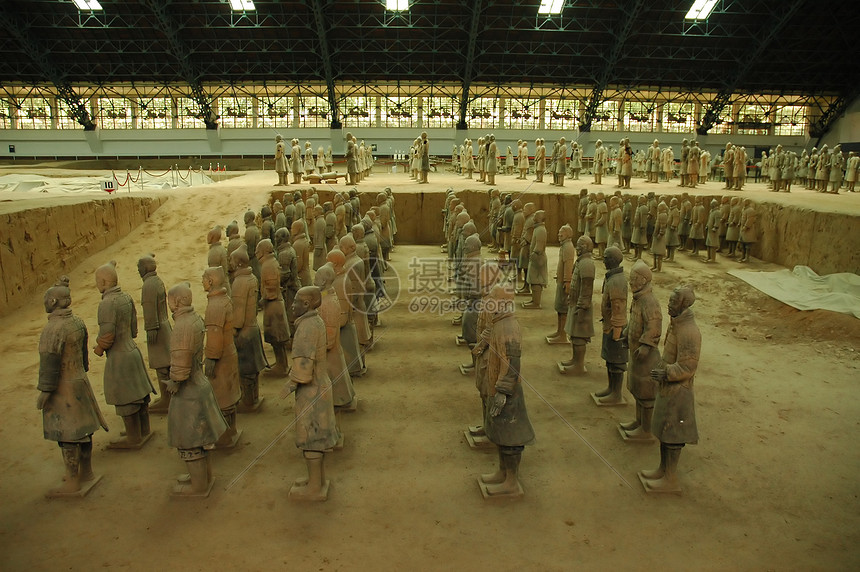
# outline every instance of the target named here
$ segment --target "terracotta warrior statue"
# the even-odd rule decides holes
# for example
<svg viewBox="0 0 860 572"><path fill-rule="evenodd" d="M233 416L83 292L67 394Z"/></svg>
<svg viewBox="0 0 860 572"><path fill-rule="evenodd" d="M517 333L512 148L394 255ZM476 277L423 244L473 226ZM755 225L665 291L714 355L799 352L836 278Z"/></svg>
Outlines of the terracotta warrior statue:
<svg viewBox="0 0 860 572"><path fill-rule="evenodd" d="M312 233L313 255L313 270L315 271L324 264L327 252L326 241L326 222L322 206L316 205L314 208L313 229Z"/></svg>
<svg viewBox="0 0 860 572"><path fill-rule="evenodd" d="M654 232L652 236L651 251L653 258L653 263L651 270L658 272L662 272L662 264L667 255L669 234L669 221L668 206L662 201L658 206L658 211L656 219Z"/></svg>
<svg viewBox="0 0 860 572"><path fill-rule="evenodd" d="M287 178L288 170L286 150L286 146L281 135L277 135L275 139L276 143L275 147L274 168L278 176L278 183L274 186L282 186L287 185Z"/></svg>
<svg viewBox="0 0 860 572"><path fill-rule="evenodd" d="M514 314L514 293L512 288L496 284L490 292L494 302L494 313L487 346L489 355L487 365L487 396L484 417L484 430L489 440L499 447L499 468L495 473L480 475L479 484L484 498L505 496L510 497L523 496L523 491L518 479L518 470L524 446L534 443L534 432L527 413L522 387L521 366L522 338L519 324Z"/></svg>
<svg viewBox="0 0 860 572"><path fill-rule="evenodd" d="M597 140L594 155L593 161L594 184L602 184L602 178L606 165L607 154L601 140Z"/></svg>
<svg viewBox="0 0 860 572"><path fill-rule="evenodd" d="M668 308L670 323L666 336L662 361L650 374L657 386L657 391L652 424L653 435L660 441L660 466L655 470L639 471L639 477L647 493L681 493L677 472L677 467L681 451L685 444L694 444L698 442L693 385L701 350L701 334L696 324L691 307L696 298L691 287L682 286L675 289L669 299Z"/></svg>
<svg viewBox="0 0 860 572"><path fill-rule="evenodd" d="M627 357L626 339L621 335L627 323L627 285L621 265L623 256L619 248L611 247L606 249L603 259L606 269L603 288L601 309L603 332L601 357L606 363L608 378L608 385L606 389L592 394L595 403L600 406L626 405L622 395L624 373L627 368Z"/></svg>
<svg viewBox="0 0 860 572"><path fill-rule="evenodd" d="M170 395L166 390L165 384L169 379L170 343L172 328L169 321L165 287L161 279L156 272L156 262L152 253L141 257L138 261L138 271L143 281L141 293L141 305L143 313L148 355L149 366L156 371L160 396L149 408L150 413L166 414L169 406Z"/></svg>
<svg viewBox="0 0 860 572"><path fill-rule="evenodd" d="M751 245L757 241L757 214L755 208L750 199L743 200L743 209L741 215L740 223L739 242L742 246L743 254L740 262L748 262L749 260Z"/></svg>
<svg viewBox="0 0 860 572"><path fill-rule="evenodd" d="M351 232L340 239L339 244L339 249L345 257L343 268L344 278L349 314L347 324L341 328L342 333L351 337L353 330L357 342L355 363L348 362L351 377L360 377L366 373L366 367L364 357L365 347L372 341L372 333L367 316L365 304L365 296L368 285L367 269L363 255L367 255L367 248L363 241L364 234L362 225L356 225ZM355 235L360 235L362 253L359 255L359 244L356 240Z"/></svg>
<svg viewBox="0 0 860 572"><path fill-rule="evenodd" d="M263 332L265 342L271 345L276 358L275 374L279 375L285 375L287 371L287 346L290 340L290 332L281 285L281 269L278 260L275 256L272 242L268 238L258 242L256 254L261 263L260 302L263 313Z"/></svg>
<svg viewBox="0 0 860 572"><path fill-rule="evenodd" d="M347 274L346 260L348 255L339 248L335 248L327 255L327 264L334 270L334 277L332 285L337 295L340 310L339 319L339 340L350 375L354 372L361 376L365 369L357 328L353 316L354 310L351 300L353 282ZM356 404L352 403L349 407L352 412ZM344 405L343 403L337 403L337 392L335 406ZM348 240L344 245L349 248Z"/></svg>
<svg viewBox="0 0 860 572"><path fill-rule="evenodd" d="M332 398L335 411L339 437L338 443L335 448L342 450L344 437L340 421L340 414L345 410L355 410L356 395L341 342L341 328L346 320L346 314L343 309L343 305L333 284L336 277L336 273L331 262L327 262L317 272L314 278L314 285L320 288L322 294L321 303L318 312L326 326L326 354L327 372L332 384Z"/></svg>
<svg viewBox="0 0 860 572"><path fill-rule="evenodd" d="M249 258L249 266L254 276L255 276L258 282L260 278L260 264L255 255L257 243L263 238L260 229L256 223L256 214L250 210L245 213L243 218L245 225L244 241Z"/></svg>
<svg viewBox="0 0 860 572"><path fill-rule="evenodd" d="M565 331L570 338L572 349L572 358L567 361L558 362L557 366L562 374L570 374L580 376L587 373L584 363L586 346L591 340L594 334L592 300L595 269L592 257L593 243L588 235L582 235L576 242L577 259L574 265L568 299L568 310Z"/></svg>
<svg viewBox="0 0 860 572"><path fill-rule="evenodd" d="M546 152L546 147L542 144L542 140L539 138L535 140L535 172L536 178L533 182L543 182L544 173L547 169Z"/></svg>
<svg viewBox="0 0 860 572"><path fill-rule="evenodd" d="M558 239L560 243L556 273L556 289L554 307L557 314L557 328L554 333L545 337L548 344L567 344L567 337L564 328L567 319L568 307L568 299L574 266L576 259L576 250L572 242L573 230L569 225L565 224L559 228Z"/></svg>
<svg viewBox="0 0 860 572"><path fill-rule="evenodd" d="M545 223L545 211L537 210L534 214L534 225L529 246L528 270L526 278L529 284L532 296L531 300L522 304L524 309L541 309L542 290L548 285L547 258L546 251L547 233Z"/></svg>
<svg viewBox="0 0 860 572"><path fill-rule="evenodd" d="M303 170L302 159L302 153L298 139L292 139L291 143L290 162L290 169L292 172L293 184L300 184Z"/></svg>
<svg viewBox="0 0 860 572"><path fill-rule="evenodd" d="M95 398L87 376L88 367L87 330L85 323L72 313L69 280L64 275L57 283L46 291L44 298L45 311L49 314L48 321L40 336L39 347L40 362L37 387L39 391L36 406L42 413L44 439L57 442L61 450L66 472L63 484L48 493L48 497L85 496L101 478L92 472L92 434L100 428L109 430Z"/></svg>
<svg viewBox="0 0 860 572"><path fill-rule="evenodd" d="M291 229L292 245L295 252L296 262L296 275L301 286L311 284L310 265L310 245L306 236L304 222L296 219L293 224Z"/></svg>
<svg viewBox="0 0 860 572"><path fill-rule="evenodd" d="M168 304L173 315L175 326L171 343L171 364L168 390L173 395L168 414L168 444L178 449L180 458L185 462L189 474L181 476L173 490L173 496L208 496L214 484L210 461L207 452L228 429L228 425L221 413L213 389L203 372L204 340L204 322L193 308L190 285L186 282L172 286L168 294Z"/></svg>
<svg viewBox="0 0 860 572"><path fill-rule="evenodd" d="M132 298L119 288L115 262L111 262L96 269L95 275L97 288L103 294L98 309L99 335L93 352L100 357L107 353L107 358L104 370L104 393L106 403L115 406L117 414L123 418L126 433L125 437L110 443L107 448L118 449L139 449L151 437L149 411L150 393L154 393L141 353L134 340L137 335L137 312Z"/></svg>
<svg viewBox="0 0 860 572"><path fill-rule="evenodd" d="M231 297L227 294L226 275L220 266L205 269L202 279L203 290L207 293L207 305L204 318L206 333L204 356L204 373L212 387L220 410L229 427L216 442L217 448L234 448L242 433L236 428L237 406L241 398L241 388L239 379L238 358L233 335L235 330L232 323L233 307Z"/></svg>
<svg viewBox="0 0 860 572"><path fill-rule="evenodd" d="M720 213L719 203L716 199L712 199L710 203L710 209L707 218L706 227L705 231L706 235L705 245L707 249L707 257L705 262L710 263L716 262L716 254L720 246L720 240L719 235L721 211Z"/></svg>
<svg viewBox="0 0 860 572"><path fill-rule="evenodd" d="M491 134L487 145L486 158L486 165L485 169L486 173L486 184L495 185L495 176L498 170L498 163L497 159L498 153L498 148L495 140L495 136Z"/></svg>
<svg viewBox="0 0 860 572"><path fill-rule="evenodd" d="M242 244L231 256L231 263L236 269L232 289L234 341L238 353L240 382L242 390L242 399L238 410L243 413L255 413L259 411L263 401L259 396L259 372L263 370L266 364L257 317L257 296L259 289L257 281L248 265L248 256L246 248Z"/></svg>
<svg viewBox="0 0 860 572"><path fill-rule="evenodd" d="M339 438L333 405L331 383L327 370L327 348L326 325L318 313L322 300L321 290L315 286L304 286L298 292L293 304L293 312L296 317L296 329L292 351L292 367L289 374L289 379L280 397L284 398L295 392L295 407L296 447L301 449L307 466L308 475L307 479L298 479L290 490L290 499L298 500L322 501L327 500L330 482L325 476L323 455L337 444Z"/></svg>
<svg viewBox="0 0 860 572"><path fill-rule="evenodd" d="M643 195L638 196L638 205L633 215L633 221L631 242L634 244L634 259L641 259L642 253L648 242L647 231L648 214L649 210L647 204L647 198Z"/></svg>
<svg viewBox="0 0 860 572"><path fill-rule="evenodd" d="M208 267L220 266L224 268L225 274L227 276L230 270L229 263L229 254L227 250L221 242L222 234L221 226L217 225L207 233L207 242L209 245L209 250L207 256ZM230 293L230 286L228 281L227 286L228 296ZM155 405L150 409L154 409Z"/></svg>
<svg viewBox="0 0 860 572"><path fill-rule="evenodd" d="M629 352L629 358L627 388L636 400L635 420L618 425L622 438L627 441L648 442L653 441L652 428L652 420L656 395L656 385L651 378L651 370L657 367L660 360L659 343L662 332L662 316L659 304L652 290L652 273L645 261L639 260L634 263L630 273L629 282L632 293L632 303L626 333Z"/></svg>

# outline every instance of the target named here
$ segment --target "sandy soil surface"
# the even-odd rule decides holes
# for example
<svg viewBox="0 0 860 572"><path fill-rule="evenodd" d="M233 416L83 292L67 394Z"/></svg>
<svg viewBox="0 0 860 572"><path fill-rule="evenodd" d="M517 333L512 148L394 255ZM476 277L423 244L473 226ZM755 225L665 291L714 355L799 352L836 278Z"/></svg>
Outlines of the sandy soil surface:
<svg viewBox="0 0 860 572"><path fill-rule="evenodd" d="M480 405L473 379L461 376L456 366L469 360L467 349L454 346L453 315L410 311L409 271L413 258L440 258L438 246L397 246L387 281L403 277L400 299L383 317L376 347L368 356L368 374L356 381L360 411L343 419L347 447L326 457L333 490L326 504L296 504L287 499L288 486L306 470L291 433L292 402L277 399L283 379L262 376L263 413L238 418L244 433L238 450L214 453L215 489L207 500L174 501L168 495L174 475L184 470L176 452L166 445L166 419L154 416L155 438L138 453L104 450L123 424L102 397L103 359L91 356L90 380L112 430L95 434L94 467L105 479L82 501L45 500L44 493L59 482L63 465L57 446L42 439L40 414L35 408L39 334L45 322L39 291L17 312L0 320L0 352L3 362L0 386L0 499L0 569L142 569L451 570L689 569L704 570L846 570L860 567L860 455L852 437L860 418L859 381L860 320L824 311L796 312L725 273L739 264L726 259L707 266L682 252L653 281L662 306L675 284L692 282L699 298L693 308L704 339L696 386L700 444L684 448L680 464L683 496L651 497L644 493L635 472L658 464L658 446L623 443L615 426L633 417L633 407L596 408L588 394L605 386L607 377L595 342L587 350L588 377L575 379L559 375L554 362L568 357L569 347L546 345L543 337L554 329L553 285L544 294L544 310L517 311L524 331L523 371L525 395L538 442L524 453L520 474L526 497L516 502L487 502L481 499L475 477L494 468L496 453L469 450L462 429L480 420ZM169 191L171 199L131 235L80 264L71 275L74 311L88 323L91 343L97 331L94 270L109 259L117 260L121 287L139 300L140 282L135 265L139 254L155 251L164 283L191 281L198 312L206 308L200 280L206 259L205 231L264 203L271 189L272 173L253 173L223 183ZM392 186L395 191L477 188L452 174L431 174L432 185L417 186L404 175L375 175L361 186L363 191ZM497 177L501 190L523 189L513 177ZM852 201L855 197L810 196L810 200ZM549 265L554 268L558 248L550 248ZM749 268L778 268L755 261ZM720 183L708 183L703 191L714 192ZM598 294L604 271L598 263ZM655 188L639 183L633 192Z"/></svg>

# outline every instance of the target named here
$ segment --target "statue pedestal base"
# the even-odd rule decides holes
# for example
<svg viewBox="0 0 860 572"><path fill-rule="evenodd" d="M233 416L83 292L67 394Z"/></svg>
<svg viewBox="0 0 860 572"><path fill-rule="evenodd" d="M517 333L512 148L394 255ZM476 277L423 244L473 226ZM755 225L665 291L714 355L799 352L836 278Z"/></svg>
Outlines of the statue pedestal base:
<svg viewBox="0 0 860 572"><path fill-rule="evenodd" d="M517 490L513 492L500 494L490 494L488 491L488 485L482 482L479 476L477 480L478 485L484 500L492 500L499 499L510 500L523 498L524 494L524 490L519 482L517 482Z"/></svg>
<svg viewBox="0 0 860 572"><path fill-rule="evenodd" d="M485 436L473 435L469 430L465 430L464 433L467 443L470 448L477 450L495 450L496 446Z"/></svg>
<svg viewBox="0 0 860 572"><path fill-rule="evenodd" d="M622 396L619 401L615 402L608 403L604 403L599 401L601 398L596 395L596 393L590 393L591 396L597 406L604 407L620 407L627 406L627 400Z"/></svg>
<svg viewBox="0 0 860 572"><path fill-rule="evenodd" d="M646 493L653 494L673 494L681 496L682 492L680 488L668 489L655 489L649 488L648 484L649 480L644 478L640 472L637 476L642 484L644 489Z"/></svg>
<svg viewBox="0 0 860 572"><path fill-rule="evenodd" d="M181 483L174 486L170 495L172 499L189 498L205 498L209 496L214 486L215 480L213 477L209 483L205 491L197 492L192 492L192 487L190 483L190 478L187 483Z"/></svg>
<svg viewBox="0 0 860 572"><path fill-rule="evenodd" d="M139 450L150 440L155 431L151 431L148 435L142 437L140 441L136 443L130 443L124 440L113 441L108 444L106 448L112 450L120 451L127 450Z"/></svg>
<svg viewBox="0 0 860 572"><path fill-rule="evenodd" d="M80 489L78 491L70 492L64 492L57 490L52 490L45 494L45 498L83 498L102 480L103 476L101 475L96 475L93 479L81 483Z"/></svg>
<svg viewBox="0 0 860 572"><path fill-rule="evenodd" d="M306 491L307 485L294 484L290 489L288 497L291 501L295 501L322 502L327 500L330 487L330 480L326 479L318 494L308 494Z"/></svg>
<svg viewBox="0 0 860 572"><path fill-rule="evenodd" d="M622 438L625 442L632 443L647 444L651 444L657 441L653 434L645 438L633 438L626 434L628 433L621 426L616 426Z"/></svg>

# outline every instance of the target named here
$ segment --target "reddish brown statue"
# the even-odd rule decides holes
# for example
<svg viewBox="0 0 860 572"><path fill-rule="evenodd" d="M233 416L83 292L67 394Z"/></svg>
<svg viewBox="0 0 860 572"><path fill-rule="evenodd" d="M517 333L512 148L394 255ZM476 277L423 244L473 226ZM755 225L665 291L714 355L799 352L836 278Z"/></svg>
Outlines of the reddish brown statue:
<svg viewBox="0 0 860 572"><path fill-rule="evenodd" d="M221 414L212 387L203 372L204 340L205 323L193 309L191 292L189 283L181 283L172 287L168 294L168 302L175 324L171 345L171 380L168 384L168 390L173 394L168 415L168 444L178 449L181 460L185 462L189 474L179 477L172 494L176 496L207 497L215 484L207 451L229 427Z"/></svg>
<svg viewBox="0 0 860 572"><path fill-rule="evenodd" d="M261 336L257 319L257 303L258 283L251 270L245 245L242 245L231 254L231 264L235 269L235 276L232 286L232 296L233 310L232 323L235 330L234 338L239 360L239 374L241 379L242 399L238 410L243 413L258 412L263 401L259 396L259 373L265 366L265 357L263 352Z"/></svg>
<svg viewBox="0 0 860 572"><path fill-rule="evenodd" d="M242 432L236 429L237 405L241 398L241 389L239 380L238 357L233 336L235 330L232 323L233 309L231 298L227 295L226 276L222 267L209 267L203 274L202 283L208 299L204 320L206 335L204 373L212 386L219 408L229 426L216 443L217 448L234 448Z"/></svg>

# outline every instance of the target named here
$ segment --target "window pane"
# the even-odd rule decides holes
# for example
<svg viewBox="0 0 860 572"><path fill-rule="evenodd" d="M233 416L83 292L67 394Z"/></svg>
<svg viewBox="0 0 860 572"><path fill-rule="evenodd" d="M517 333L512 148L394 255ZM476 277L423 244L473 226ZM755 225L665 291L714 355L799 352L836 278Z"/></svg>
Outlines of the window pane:
<svg viewBox="0 0 860 572"><path fill-rule="evenodd" d="M20 129L47 129L51 128L51 109L49 101L45 98L37 97L29 97L20 101L20 108L18 112L18 124Z"/></svg>
<svg viewBox="0 0 860 572"><path fill-rule="evenodd" d="M269 97L262 99L258 102L258 127L281 128L287 128L291 125L293 110L293 96L283 96L279 97Z"/></svg>
<svg viewBox="0 0 860 572"><path fill-rule="evenodd" d="M768 135L769 125L764 125L770 122L769 115L769 106L754 104L749 104L741 106L738 118L738 134L747 134Z"/></svg>
<svg viewBox="0 0 860 572"><path fill-rule="evenodd" d="M467 116L467 121L470 128L495 128L498 124L498 102L496 98L478 98L469 105L469 110Z"/></svg>
<svg viewBox="0 0 860 572"><path fill-rule="evenodd" d="M618 101L609 100L601 103L597 109L594 117L592 121L591 129L594 131L617 131Z"/></svg>
<svg viewBox="0 0 860 572"><path fill-rule="evenodd" d="M172 128L172 98L154 98L152 99L138 99L138 128L145 129L163 129Z"/></svg>
<svg viewBox="0 0 860 572"><path fill-rule="evenodd" d="M316 96L300 97L300 112L299 127L329 127L330 123L330 111L327 99Z"/></svg>
<svg viewBox="0 0 860 572"><path fill-rule="evenodd" d="M663 108L662 126L664 132L673 133L692 133L694 129L695 121L694 115L695 107L693 103L670 103L665 104Z"/></svg>
<svg viewBox="0 0 860 572"><path fill-rule="evenodd" d="M523 99L514 98L507 100L506 109L506 127L513 129L537 129L539 126L539 114L540 104L538 99Z"/></svg>
<svg viewBox="0 0 860 572"><path fill-rule="evenodd" d="M454 127L457 120L458 103L457 99L450 97L429 97L424 99L423 107L424 113L424 126L429 128L446 127Z"/></svg>
<svg viewBox="0 0 860 572"><path fill-rule="evenodd" d="M546 111L545 124L547 129L569 130L576 129L578 122L578 116L580 104L580 100L570 99L564 99L554 100L548 99L545 106Z"/></svg>
<svg viewBox="0 0 860 572"><path fill-rule="evenodd" d="M343 123L344 127L372 127L374 123L374 115L375 97L347 97L343 99L342 114L343 112Z"/></svg>
<svg viewBox="0 0 860 572"><path fill-rule="evenodd" d="M100 98L97 100L98 108L98 114L96 122L102 129L130 129L132 126L132 121L131 104L128 100L120 98Z"/></svg>
<svg viewBox="0 0 860 572"><path fill-rule="evenodd" d="M199 107L193 99L181 97L177 99L177 128L205 128L205 124L200 117Z"/></svg>
<svg viewBox="0 0 860 572"><path fill-rule="evenodd" d="M235 96L225 96L218 99L220 121L220 125L225 128L249 128L253 126L252 111L253 105L251 97Z"/></svg>
<svg viewBox="0 0 860 572"><path fill-rule="evenodd" d="M381 97L381 104L382 124L387 127L412 127L417 124L417 98L405 97Z"/></svg>
<svg viewBox="0 0 860 572"><path fill-rule="evenodd" d="M776 108L776 118L775 135L804 135L808 127L807 110L807 106L781 106Z"/></svg>
<svg viewBox="0 0 860 572"><path fill-rule="evenodd" d="M57 125L58 129L83 129L83 126L74 119L70 113L70 109L67 103L61 100L57 100L58 110L58 121ZM83 104L86 106L88 111L90 111L88 101L84 100Z"/></svg>
<svg viewBox="0 0 860 572"><path fill-rule="evenodd" d="M10 129L12 125L11 116L11 106L7 100L0 100L0 129Z"/></svg>
<svg viewBox="0 0 860 572"><path fill-rule="evenodd" d="M648 102L639 102L629 101L625 103L625 110L623 114L622 119L625 131L634 132L652 132L656 130L656 104Z"/></svg>

